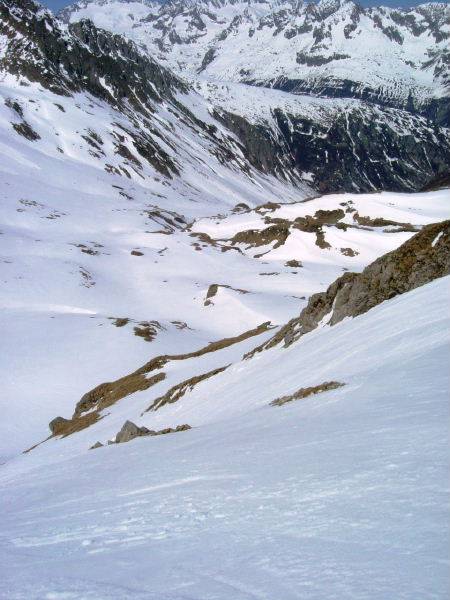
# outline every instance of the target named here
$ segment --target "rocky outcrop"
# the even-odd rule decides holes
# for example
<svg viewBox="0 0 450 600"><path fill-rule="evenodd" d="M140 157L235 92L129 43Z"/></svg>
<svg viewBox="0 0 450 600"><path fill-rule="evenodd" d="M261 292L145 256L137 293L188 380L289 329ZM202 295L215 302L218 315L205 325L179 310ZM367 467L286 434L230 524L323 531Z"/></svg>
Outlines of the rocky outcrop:
<svg viewBox="0 0 450 600"><path fill-rule="evenodd" d="M51 432L52 435L59 435L63 433L69 422L70 421L62 417L55 417L49 424L49 428Z"/></svg>
<svg viewBox="0 0 450 600"><path fill-rule="evenodd" d="M173 428L167 428L155 431L142 426L140 427L131 421L127 420L115 437L114 441L109 441L108 445L128 442L138 437L150 437L185 431L191 429L191 426L187 424L183 424ZM97 442L89 449L96 449L104 446L101 442Z"/></svg>
<svg viewBox="0 0 450 600"><path fill-rule="evenodd" d="M169 403L173 403L179 400L187 391L192 391L194 387L200 383L221 373L227 369L230 365L216 368L212 370L190 378L183 381L170 388L164 395L155 399L145 412L154 411Z"/></svg>
<svg viewBox="0 0 450 600"><path fill-rule="evenodd" d="M356 317L387 300L430 282L437 278L450 274L450 220L428 225L397 249L379 258L359 273L346 272L339 278L324 292L312 295L299 317L294 318L278 331L269 341L254 349L247 357L251 357L257 352L267 349L282 343L287 347L297 340L303 335L315 329L321 324L334 325L347 317Z"/></svg>
<svg viewBox="0 0 450 600"><path fill-rule="evenodd" d="M76 405L73 418L79 417L89 411L94 411L99 412L112 405L123 398L136 392L146 390L164 380L166 376L164 372L161 372L147 378L146 373L133 373L123 377L113 382L103 383L86 393Z"/></svg>
<svg viewBox="0 0 450 600"><path fill-rule="evenodd" d="M124 424L121 429L117 434L115 439L115 443L124 443L129 441L137 437L144 436L150 434L150 430L145 427L139 427L131 421L127 420Z"/></svg>
<svg viewBox="0 0 450 600"><path fill-rule="evenodd" d="M313 386L305 388L301 388L292 394L281 397L274 400L269 404L272 406L281 406L287 403L297 400L306 398L313 395L332 390L337 389L344 386L346 384L335 381L331 381L329 382L325 382L316 386Z"/></svg>
<svg viewBox="0 0 450 600"><path fill-rule="evenodd" d="M137 392L147 390L165 380L166 375L161 369L167 364L173 361L181 361L199 357L209 353L220 351L228 347L264 333L272 328L270 322L265 322L255 328L233 337L218 340L190 353L174 355L163 355L157 356L135 371L112 382L106 382L101 384L84 394L77 404L71 419L59 417L52 420L49 425L52 436L66 436L77 432L90 426L103 417L102 411L119 401ZM156 399L147 410L156 410L165 404L174 402L183 396L185 392L191 389L200 382L216 375L227 368L226 366L187 379L173 386L164 394ZM244 294L246 290L236 290ZM159 433L152 431L152 436ZM120 325L125 319L121 319ZM167 433L171 431L162 430Z"/></svg>

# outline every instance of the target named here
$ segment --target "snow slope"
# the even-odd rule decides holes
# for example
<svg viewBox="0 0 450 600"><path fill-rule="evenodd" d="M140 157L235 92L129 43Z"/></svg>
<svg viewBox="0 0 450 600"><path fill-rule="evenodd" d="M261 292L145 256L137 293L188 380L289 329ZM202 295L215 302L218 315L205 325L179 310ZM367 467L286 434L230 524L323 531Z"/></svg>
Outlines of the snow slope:
<svg viewBox="0 0 450 600"><path fill-rule="evenodd" d="M196 426L189 432L155 438L146 438L73 456L32 453L4 465L0 472L1 495L3 500L0 595L8 600L54 598L236 599L323 599L444 598L449 589L448 566L447 472L449 467L448 354L450 342L448 304L449 276L386 302L358 318L315 331L286 350L275 348L201 385L183 408ZM270 401L301 386L319 383L331 377L347 384L343 388L278 407L267 406Z"/></svg>
<svg viewBox="0 0 450 600"><path fill-rule="evenodd" d="M274 249L275 242L257 248L230 242L236 232L267 227L264 219L295 218L314 214L319 210L342 210L342 202L361 215L412 223L416 227L449 217L449 198L447 190L422 194L334 195L280 206L272 212L266 209L197 220L189 230L161 231L161 225L146 218L146 204L116 196L69 191L49 197L52 187L45 187L29 170L20 180L7 178L2 203L2 225L0 238L2 283L1 303L2 393L1 457L9 457L48 437L47 423L58 414L69 417L81 395L97 385L127 374L151 358L164 353L175 354L197 350L210 342L237 335L268 321L281 326L304 307L311 294L323 290L345 270L360 271L375 258L395 248L413 235L413 231L397 231L395 227L356 228L351 212L344 217L351 226L344 230L332 225L322 227L328 247L320 248L315 234L293 229L284 244ZM264 340L258 337L197 359L170 364L167 379L150 390L123 400L89 431L89 441L76 435L82 448L115 435L127 418L140 421L140 414L156 397L181 380L239 361L243 354ZM153 321L156 335L151 343L136 334ZM207 301L210 285L219 284L216 294ZM116 318L129 319L122 327L116 327ZM299 268L286 264L293 259L301 262ZM56 210L63 215L59 218L46 218ZM165 425L179 425L169 417ZM64 183L63 170L58 179Z"/></svg>
<svg viewBox="0 0 450 600"><path fill-rule="evenodd" d="M199 349L211 342L238 335L269 321L276 325L284 323L305 304L310 294L326 288L345 268L360 270L377 255L400 245L413 232L369 231L328 227L326 233L332 247L320 249L313 234L293 231L284 247L248 250L229 241L229 225L237 217L238 228L263 227L263 213L247 212L230 216L236 204L254 207L268 203L291 202L291 219L322 208L337 209L346 198L339 196L314 200L303 207L299 201L312 194L309 183L276 176L253 166L237 136L214 114L215 105L141 55L135 47L86 25L72 34L32 2L12 7L0 1L4 41L0 87L0 213L1 342L2 412L0 454L3 461L48 436L47 423L58 414L69 416L80 396L103 381L115 380L160 353L179 354ZM442 193L415 196L383 195L375 213L400 218L390 203L411 214L400 217L419 225L448 217L448 206ZM323 121L332 120L336 110L327 100L294 100L299 112ZM241 359L251 340L202 359L201 368L216 368ZM166 381L152 391L159 392L183 378L198 374L199 361L172 363ZM102 439L117 433L123 413L119 410L103 421ZM129 416L135 418L151 399L143 395ZM209 238L200 234L210 231L216 214L220 229ZM91 65L88 78L79 67L80 57ZM208 291L213 284L219 285L216 295L206 304ZM285 264L290 258L304 262L301 270ZM130 68L128 80L117 76L117 69ZM367 196L357 199L358 210L365 216L363 204ZM354 257L343 254L341 248L355 249ZM289 95L273 90L276 101ZM268 117L274 105L269 98L266 107ZM216 103L228 108L221 98Z"/></svg>

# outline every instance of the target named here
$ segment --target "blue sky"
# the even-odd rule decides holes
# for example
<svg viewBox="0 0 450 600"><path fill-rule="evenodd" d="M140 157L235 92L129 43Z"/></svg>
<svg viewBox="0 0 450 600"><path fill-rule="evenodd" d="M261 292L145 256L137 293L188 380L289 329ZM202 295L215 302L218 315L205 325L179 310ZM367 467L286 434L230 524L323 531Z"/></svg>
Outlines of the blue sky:
<svg viewBox="0 0 450 600"><path fill-rule="evenodd" d="M360 4L364 6L377 6L381 5L386 6L392 6L396 7L401 6L413 6L428 1L426 0L369 0L360 0ZM40 0L42 4L49 6L52 10L57 10L62 8L73 2L73 0Z"/></svg>

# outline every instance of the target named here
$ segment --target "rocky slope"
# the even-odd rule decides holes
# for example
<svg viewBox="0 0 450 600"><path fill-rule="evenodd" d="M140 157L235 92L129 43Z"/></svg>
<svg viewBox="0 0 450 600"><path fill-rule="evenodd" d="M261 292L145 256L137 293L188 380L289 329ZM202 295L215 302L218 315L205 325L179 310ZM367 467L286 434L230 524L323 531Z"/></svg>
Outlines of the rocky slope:
<svg viewBox="0 0 450 600"><path fill-rule="evenodd" d="M324 292L312 295L299 317L293 319L278 331L274 337L256 350L267 349L283 341L286 348L303 335L312 331L319 326L328 325L332 326L346 318L359 316L382 302L439 278L450 274L450 221L443 222L428 225L397 249L379 258L360 273L347 272L338 279Z"/></svg>
<svg viewBox="0 0 450 600"><path fill-rule="evenodd" d="M246 148L248 156L254 165L286 178L293 171L322 194L338 190L353 191L381 190L414 191L428 185L430 173L438 173L440 178L448 173L449 149L449 129L438 127L424 117L401 110L383 107L357 100L325 99L294 96L281 92L256 89L240 84L223 85L203 83L199 89L215 107L215 113L230 130L234 131Z"/></svg>

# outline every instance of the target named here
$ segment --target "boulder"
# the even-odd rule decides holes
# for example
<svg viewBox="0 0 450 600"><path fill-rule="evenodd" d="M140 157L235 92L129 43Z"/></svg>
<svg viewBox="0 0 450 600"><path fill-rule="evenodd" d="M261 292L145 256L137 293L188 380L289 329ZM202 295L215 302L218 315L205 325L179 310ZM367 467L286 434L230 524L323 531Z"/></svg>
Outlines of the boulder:
<svg viewBox="0 0 450 600"><path fill-rule="evenodd" d="M66 428L70 421L69 420L59 416L55 418L49 423L49 427L51 432L54 436L63 434L64 433Z"/></svg>
<svg viewBox="0 0 450 600"><path fill-rule="evenodd" d="M121 429L117 434L115 439L116 443L122 443L127 442L137 437L143 436L151 434L150 430L145 427L139 427L131 421L127 420L124 424Z"/></svg>
<svg viewBox="0 0 450 600"><path fill-rule="evenodd" d="M97 441L90 449L96 449L104 446L101 442Z"/></svg>
<svg viewBox="0 0 450 600"><path fill-rule="evenodd" d="M180 425L175 428L175 432L185 431L191 429L191 426L187 424L184 424Z"/></svg>

